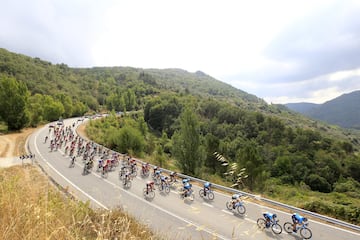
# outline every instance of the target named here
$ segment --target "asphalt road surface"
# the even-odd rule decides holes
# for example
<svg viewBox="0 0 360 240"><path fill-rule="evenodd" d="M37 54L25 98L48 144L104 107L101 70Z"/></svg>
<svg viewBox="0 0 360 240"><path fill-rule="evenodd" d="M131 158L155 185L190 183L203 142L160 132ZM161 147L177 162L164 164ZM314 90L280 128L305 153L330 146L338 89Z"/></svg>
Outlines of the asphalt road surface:
<svg viewBox="0 0 360 240"><path fill-rule="evenodd" d="M225 204L232 196L216 192L214 201L208 201L201 198L198 193L200 188L194 185L195 201L182 200L176 190L172 189L169 194L160 193L157 188L155 198L151 201L144 199L142 192L149 177L144 179L139 176L133 179L131 189L125 189L119 179L119 169L109 173L106 179L94 170L88 175L82 175L83 165L81 158L77 158L75 168L69 168L70 159L64 152L64 147L56 151L50 151L49 143L44 143L45 136L52 137L47 126L32 134L29 140L29 148L35 155L38 162L57 183L66 188L80 199L84 201L90 201L91 206L109 209L117 207L121 207L142 222L148 225L157 233L165 236L170 239L230 239L255 240L271 239L298 240L302 239L298 233L289 234L283 231L280 235L276 235L269 229L261 230L257 227L256 220L261 217L263 212L268 211L277 214L281 227L284 222L291 221L291 214L263 206L245 200L246 214L242 216L228 210ZM313 235L312 239L337 240L353 240L360 239L360 233L346 230L332 225L322 223L309 218L309 227L312 231ZM75 123L78 125L77 119L69 119L64 121L65 126Z"/></svg>

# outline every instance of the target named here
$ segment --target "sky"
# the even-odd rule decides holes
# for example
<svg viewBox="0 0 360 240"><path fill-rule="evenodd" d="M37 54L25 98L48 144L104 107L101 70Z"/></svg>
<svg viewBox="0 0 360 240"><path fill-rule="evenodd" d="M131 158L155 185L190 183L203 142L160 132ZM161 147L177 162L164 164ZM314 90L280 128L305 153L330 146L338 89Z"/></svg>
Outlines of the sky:
<svg viewBox="0 0 360 240"><path fill-rule="evenodd" d="M261 98L270 103L310 102L315 103L323 103L344 94L360 89L360 1L353 0L221 0L83 0L0 0L1 11L0 18L0 48L49 61L53 63L64 63L72 67L115 66L127 66L141 68L179 68L192 72L200 70L217 79Z"/></svg>

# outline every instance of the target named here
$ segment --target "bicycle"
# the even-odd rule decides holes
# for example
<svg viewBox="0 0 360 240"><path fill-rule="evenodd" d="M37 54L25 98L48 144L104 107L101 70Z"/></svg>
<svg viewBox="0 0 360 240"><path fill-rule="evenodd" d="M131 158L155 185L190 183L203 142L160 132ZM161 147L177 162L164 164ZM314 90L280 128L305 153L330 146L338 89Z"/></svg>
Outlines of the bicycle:
<svg viewBox="0 0 360 240"><path fill-rule="evenodd" d="M148 188L144 188L143 191L144 198L151 200L155 197L155 193L152 189L148 190L146 189Z"/></svg>
<svg viewBox="0 0 360 240"><path fill-rule="evenodd" d="M182 200L189 199L190 201L194 201L195 197L195 196L192 189L190 190L188 191L190 192L187 192L183 190L179 192L180 196L180 198L184 199Z"/></svg>
<svg viewBox="0 0 360 240"><path fill-rule="evenodd" d="M70 163L69 168L73 168L75 165L75 157L72 157L70 161Z"/></svg>
<svg viewBox="0 0 360 240"><path fill-rule="evenodd" d="M129 189L130 188L132 184L131 181L131 177L129 176L125 176L123 180L123 184L124 188L125 188Z"/></svg>
<svg viewBox="0 0 360 240"><path fill-rule="evenodd" d="M263 218L259 218L258 220L257 218L257 223L258 227L262 230L266 228L271 228L272 232L275 234L281 234L282 230L282 227L278 224L279 220L275 220L274 218L269 222L268 222Z"/></svg>
<svg viewBox="0 0 360 240"><path fill-rule="evenodd" d="M170 188L169 186L166 182L162 182L158 188L160 192L166 192L164 193L169 194L170 192Z"/></svg>
<svg viewBox="0 0 360 240"><path fill-rule="evenodd" d="M214 194L212 190L211 189L207 189L206 191L206 195L204 189L200 189L199 192L200 197L203 198L207 198L209 200L213 200L214 198Z"/></svg>
<svg viewBox="0 0 360 240"><path fill-rule="evenodd" d="M104 165L106 166L103 166L101 171L101 175L103 178L107 178L108 176L108 165Z"/></svg>
<svg viewBox="0 0 360 240"><path fill-rule="evenodd" d="M238 202L234 205L232 201L227 201L226 204L227 209L232 211L236 210L240 215L242 215L246 213L246 209L244 205L243 206L243 201Z"/></svg>
<svg viewBox="0 0 360 240"><path fill-rule="evenodd" d="M310 239L312 236L312 232L308 227L308 223L303 222L299 227L297 224L296 229L296 233L300 228L300 232L299 232L302 238L306 239ZM289 233L289 234L294 232L293 229L293 224L289 222L285 222L283 227L286 232Z"/></svg>

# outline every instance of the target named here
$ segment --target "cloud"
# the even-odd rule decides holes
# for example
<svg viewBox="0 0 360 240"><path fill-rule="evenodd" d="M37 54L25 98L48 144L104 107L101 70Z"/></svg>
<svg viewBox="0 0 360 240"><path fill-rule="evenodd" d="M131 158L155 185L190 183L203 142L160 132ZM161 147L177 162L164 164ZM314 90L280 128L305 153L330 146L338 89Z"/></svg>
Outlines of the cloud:
<svg viewBox="0 0 360 240"><path fill-rule="evenodd" d="M297 81L301 81L322 75L343 70L350 70L360 66L360 18L357 16L360 10L360 6L354 3L346 1L340 1L313 12L304 18L295 23L290 25L271 41L265 51L265 57L274 61L285 63L290 63L295 66L292 71L288 71L280 66L277 68L278 72L268 77L268 79L262 78L262 81L280 82Z"/></svg>
<svg viewBox="0 0 360 240"><path fill-rule="evenodd" d="M36 57L56 63L65 63L74 66L88 66L92 65L92 55L91 51L92 40L96 35L96 30L101 27L101 14L108 4L94 4L98 1L91 0L87 1L83 0L79 1L56 1L36 0L34 1L6 1L2 5L2 13L0 16L0 27L2 30L0 33L0 46L9 50Z"/></svg>

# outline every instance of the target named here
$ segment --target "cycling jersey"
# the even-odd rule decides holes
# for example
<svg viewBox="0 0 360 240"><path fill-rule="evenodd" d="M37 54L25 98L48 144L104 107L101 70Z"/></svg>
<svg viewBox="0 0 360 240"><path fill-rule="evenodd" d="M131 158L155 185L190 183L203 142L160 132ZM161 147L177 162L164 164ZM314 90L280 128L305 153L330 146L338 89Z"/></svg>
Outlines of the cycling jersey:
<svg viewBox="0 0 360 240"><path fill-rule="evenodd" d="M293 222L296 222L300 224L304 221L304 217L301 216L297 213L296 213L292 215L292 218Z"/></svg>
<svg viewBox="0 0 360 240"><path fill-rule="evenodd" d="M270 213L266 212L268 213L264 213L263 215L265 219L267 219L271 220L274 216L274 214Z"/></svg>

